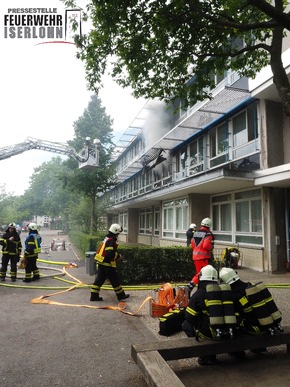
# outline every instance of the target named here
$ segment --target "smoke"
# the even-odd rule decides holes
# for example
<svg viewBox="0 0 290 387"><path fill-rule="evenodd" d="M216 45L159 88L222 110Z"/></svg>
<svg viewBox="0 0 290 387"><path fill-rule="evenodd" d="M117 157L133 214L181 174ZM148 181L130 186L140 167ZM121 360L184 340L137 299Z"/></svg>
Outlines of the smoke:
<svg viewBox="0 0 290 387"><path fill-rule="evenodd" d="M158 104L154 106L150 106L147 110L147 115L143 129L142 135L143 135L145 146L146 151L153 147L157 142L160 139L170 130L170 114L165 104Z"/></svg>

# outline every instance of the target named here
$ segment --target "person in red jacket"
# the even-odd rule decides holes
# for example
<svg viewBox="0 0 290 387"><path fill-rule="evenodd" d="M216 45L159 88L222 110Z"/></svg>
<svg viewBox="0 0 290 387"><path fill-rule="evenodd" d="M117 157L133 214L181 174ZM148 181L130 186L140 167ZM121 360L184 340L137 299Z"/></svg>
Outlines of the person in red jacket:
<svg viewBox="0 0 290 387"><path fill-rule="evenodd" d="M212 225L212 222L210 218L204 218L201 223L201 228L194 233L191 243L192 253L192 257L195 268L196 273L193 277L190 284L192 287L198 283L198 276L202 268L209 264L212 257L212 251L214 244L214 237L210 229Z"/></svg>

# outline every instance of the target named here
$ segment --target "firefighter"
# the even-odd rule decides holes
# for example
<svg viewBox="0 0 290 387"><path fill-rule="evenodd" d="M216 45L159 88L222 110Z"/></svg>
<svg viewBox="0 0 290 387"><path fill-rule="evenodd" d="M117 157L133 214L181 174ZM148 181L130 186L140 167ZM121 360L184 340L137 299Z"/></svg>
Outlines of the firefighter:
<svg viewBox="0 0 290 387"><path fill-rule="evenodd" d="M245 282L240 279L237 273L234 269L230 268L222 268L219 275L221 281L230 285L232 291L236 314L238 320L238 324L242 330L246 333L250 334L257 335L265 334L267 331L267 327L264 327L260 324L255 311L249 304L245 290L253 286L250 282ZM259 349L260 353L267 349ZM268 317L265 314L264 318ZM256 352L259 350L254 350Z"/></svg>
<svg viewBox="0 0 290 387"><path fill-rule="evenodd" d="M101 244L96 254L95 259L98 265L98 269L96 278L91 288L91 294L90 301L103 301L103 298L99 296L100 290L106 279L110 281L118 300L120 301L128 298L130 295L125 293L122 287L119 275L117 271L116 265L117 261L123 260L123 256L116 251L118 246L117 241L119 234L123 231L122 227L118 224L112 224L108 231L109 231L104 240Z"/></svg>
<svg viewBox="0 0 290 387"><path fill-rule="evenodd" d="M189 285L190 288L193 288L198 282L198 277L200 272L203 267L207 266L212 258L212 252L214 245L214 237L210 229L212 222L210 218L204 218L201 223L201 226L199 230L195 232L191 241L192 253L192 258L195 268L196 273L193 277Z"/></svg>
<svg viewBox="0 0 290 387"><path fill-rule="evenodd" d="M194 232L195 232L197 227L196 224L192 223L193 224L190 224L189 228L186 232L187 243L187 247L189 247L191 245L191 241L193 237Z"/></svg>
<svg viewBox="0 0 290 387"><path fill-rule="evenodd" d="M12 222L8 226L7 230L0 239L0 245L2 245L2 266L0 272L0 277L1 281L5 281L7 271L7 267L10 260L10 271L11 281L14 282L16 281L17 273L17 263L20 258L22 247L22 245L19 234L17 232L16 228L16 224Z"/></svg>
<svg viewBox="0 0 290 387"><path fill-rule="evenodd" d="M42 239L38 232L36 223L30 223L28 226L28 235L25 241L25 247L24 256L26 260L25 275L23 282L29 282L40 279L40 274L37 265L38 254L41 252L41 245Z"/></svg>
<svg viewBox="0 0 290 387"><path fill-rule="evenodd" d="M189 338L190 337L203 338L212 339L216 337L216 333L211 327L208 307L207 302L207 292L206 287L210 284L218 284L218 276L217 271L212 265L207 265L200 270L198 285L197 289L190 298L189 303L185 311L185 320L182 326L183 330ZM208 356L199 357L197 362L201 365L212 365L216 363L216 355L206 355Z"/></svg>

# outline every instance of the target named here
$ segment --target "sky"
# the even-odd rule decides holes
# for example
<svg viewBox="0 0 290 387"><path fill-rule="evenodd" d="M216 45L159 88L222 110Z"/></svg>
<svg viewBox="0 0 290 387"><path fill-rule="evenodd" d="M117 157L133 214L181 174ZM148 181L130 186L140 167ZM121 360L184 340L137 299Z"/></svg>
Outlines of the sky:
<svg viewBox="0 0 290 387"><path fill-rule="evenodd" d="M28 13L14 12L22 8L42 8L51 9L56 8L56 12L49 14L62 15L65 20L65 9L63 3L57 0L0 0L0 47L2 55L0 77L1 86L0 90L1 102L0 126L1 130L0 150L4 147L24 142L27 137L31 137L46 141L65 142L72 139L74 134L73 123L81 116L87 107L93 92L87 90L85 77L84 64L76 58L76 47L72 44L42 44L52 39L28 38L23 38L23 26L18 35L17 28L11 24L16 22L15 16L28 15ZM31 150L4 160L0 160L0 187L4 185L6 193L17 195L22 195L29 186L29 182L35 168L57 156L53 153L37 150ZM144 105L145 100L141 99L137 100L132 96L130 89L123 89L114 83L110 77L106 76L103 82L104 86L99 95L106 112L114 121L113 128L117 140L133 121ZM84 32L89 28L88 24L82 23L82 28ZM15 36L11 35L10 27L14 28ZM5 24L5 14L9 17ZM28 29L33 34L32 26ZM67 34L67 41L69 41L69 34ZM53 40L66 40L59 38ZM36 34L40 32L38 28Z"/></svg>

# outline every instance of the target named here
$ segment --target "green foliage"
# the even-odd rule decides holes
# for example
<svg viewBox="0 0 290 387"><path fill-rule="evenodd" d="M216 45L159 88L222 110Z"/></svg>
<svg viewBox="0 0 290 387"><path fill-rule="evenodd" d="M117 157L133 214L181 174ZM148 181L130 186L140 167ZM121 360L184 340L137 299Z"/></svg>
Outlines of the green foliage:
<svg viewBox="0 0 290 387"><path fill-rule="evenodd" d="M96 236L86 234L80 231L72 230L69 233L69 238L70 240L73 244L83 255L83 257L85 257L85 253L89 251L96 251L98 246L104 238L104 235L94 235Z"/></svg>
<svg viewBox="0 0 290 387"><path fill-rule="evenodd" d="M97 207L96 198L98 193L104 192L116 184L115 171L111 164L111 155L113 147L112 140L112 121L106 113L105 109L102 107L100 99L94 94L83 114L74 124L75 136L74 140L68 143L76 150L81 150L85 141L86 137L100 140L99 167L91 169L77 169L76 162L69 160L66 164L69 170L62 174L60 178L62 179L64 185L70 190L83 195L90 200L90 223L88 231L93 234L97 229L97 225L96 220L97 216Z"/></svg>
<svg viewBox="0 0 290 387"><path fill-rule="evenodd" d="M190 281L194 273L194 266L191 257L191 250L187 248L176 246L162 248L146 246L139 247L119 246L118 251L125 256L125 262L120 262L118 269L121 275L123 284L152 283L157 283L171 281L177 282L184 281Z"/></svg>
<svg viewBox="0 0 290 387"><path fill-rule="evenodd" d="M101 144L101 150L100 161L102 165L108 163L110 160L110 154L113 145L112 140L113 131L112 126L113 122L111 118L106 114L106 109L102 105L101 101L96 95L92 95L87 107L84 111L83 115L78 118L74 123L74 130L75 136L74 140L69 142L76 150L81 150L85 141L86 137L90 137L92 140L96 139L100 140Z"/></svg>
<svg viewBox="0 0 290 387"><path fill-rule="evenodd" d="M34 169L29 189L25 192L25 198L26 208L29 209L32 214L43 215L49 214L52 218L61 215L63 211L62 211L69 203L72 196L70 191L63 186L59 176L63 173L65 173L65 166L61 158L59 156L53 158L51 161L43 163L42 165Z"/></svg>
<svg viewBox="0 0 290 387"><path fill-rule="evenodd" d="M13 222L21 224L24 219L31 219L31 212L24 207L23 202L23 198L21 197L13 196L9 194L4 194L0 196L0 226L3 224L7 224Z"/></svg>
<svg viewBox="0 0 290 387"><path fill-rule="evenodd" d="M195 271L191 256L191 250L184 247L157 247L143 246L141 247L119 246L118 251L125 256L125 261L118 264L118 270L120 273L122 279L122 283L127 284L156 283L174 281L172 282L190 281Z"/></svg>
<svg viewBox="0 0 290 387"><path fill-rule="evenodd" d="M0 224L6 224L12 221L21 223L23 219L32 219L33 215L48 216L53 217L52 228L60 225L66 231L73 228L90 234L97 229L97 219L103 214L103 210L96 199L99 192L104 192L115 183L115 172L110 163L112 150L112 121L103 108L100 100L94 94L82 116L74 123L75 133L75 139L68 142L78 153L82 150L86 137L101 140L100 157L100 167L89 170L79 169L76 161L70 158L64 161L61 157L55 157L51 161L43 163L40 167L35 168L31 177L29 189L19 198L5 192L5 184L0 185Z"/></svg>
<svg viewBox="0 0 290 387"><path fill-rule="evenodd" d="M131 86L136 97L156 98L170 102L174 98L182 100L185 106L203 99L210 95L209 90L214 87L213 74L219 75L230 69L236 70L242 76L255 77L257 72L267 64L271 64L275 76L280 76L280 72L284 70L281 61L281 51L284 29L290 30L290 14L285 12L287 1L249 0L215 0L211 1L197 0L186 1L174 0L154 0L150 1L138 0L115 0L105 1L97 0L89 3L85 16L92 21L93 27L88 34L76 37L78 48L78 56L85 64L86 76L90 89L96 91L101 87L102 76L110 65L112 77L122 86ZM284 87L290 90L289 82L283 76ZM61 0L68 6L73 6L74 1ZM194 75L194 82L190 81Z"/></svg>
<svg viewBox="0 0 290 387"><path fill-rule="evenodd" d="M118 250L125 258L125 261L118 263L118 270L122 278L122 284L157 283L171 281L177 282L184 281L190 281L195 271L191 256L191 249L186 247L181 247L177 246L160 248L161 247L141 246L119 245ZM85 253L89 251L97 251L98 247L103 240L105 234L100 234L95 236L89 235L80 232L70 231L69 236L71 241L85 257Z"/></svg>

